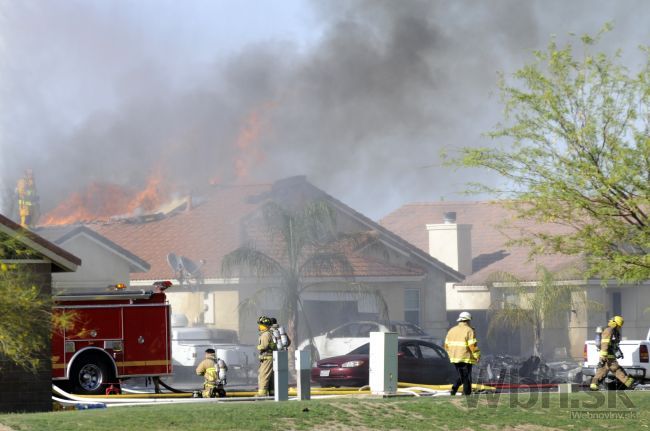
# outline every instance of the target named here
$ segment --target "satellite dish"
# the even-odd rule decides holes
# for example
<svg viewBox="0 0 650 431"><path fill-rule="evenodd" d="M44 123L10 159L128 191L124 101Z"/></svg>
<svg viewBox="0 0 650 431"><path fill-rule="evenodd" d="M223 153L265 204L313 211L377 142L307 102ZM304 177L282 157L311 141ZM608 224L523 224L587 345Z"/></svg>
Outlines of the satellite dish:
<svg viewBox="0 0 650 431"><path fill-rule="evenodd" d="M176 274L183 269L183 266L181 262L175 253L172 252L167 255L167 260L168 264L174 272L174 274Z"/></svg>
<svg viewBox="0 0 650 431"><path fill-rule="evenodd" d="M200 274L200 270L201 266L196 264L195 262L188 258L184 256L180 256L180 264L184 269L190 276L195 277Z"/></svg>

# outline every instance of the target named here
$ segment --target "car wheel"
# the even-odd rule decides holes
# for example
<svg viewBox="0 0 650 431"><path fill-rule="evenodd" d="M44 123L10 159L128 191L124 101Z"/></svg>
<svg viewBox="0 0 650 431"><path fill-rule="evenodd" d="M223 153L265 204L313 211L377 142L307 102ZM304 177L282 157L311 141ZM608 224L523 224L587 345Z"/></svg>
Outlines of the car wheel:
<svg viewBox="0 0 650 431"><path fill-rule="evenodd" d="M108 367L105 360L95 356L89 356L85 358L79 358L75 363L70 375L71 384L76 394L103 394L107 383L114 383L108 370Z"/></svg>

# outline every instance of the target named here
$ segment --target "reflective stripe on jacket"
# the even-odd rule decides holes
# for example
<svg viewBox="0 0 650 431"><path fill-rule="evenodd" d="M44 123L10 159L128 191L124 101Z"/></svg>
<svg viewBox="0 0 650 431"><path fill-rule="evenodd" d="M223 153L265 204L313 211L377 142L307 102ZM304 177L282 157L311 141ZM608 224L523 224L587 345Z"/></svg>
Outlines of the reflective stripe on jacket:
<svg viewBox="0 0 650 431"><path fill-rule="evenodd" d="M275 350L275 344L273 341L273 337L269 329L261 332L259 336L257 349L259 353L259 359L273 358L273 350Z"/></svg>
<svg viewBox="0 0 650 431"><path fill-rule="evenodd" d="M474 329L466 322L463 321L458 323L457 325L450 329L445 340L445 348L449 356L451 363L462 363L476 364L478 357L478 351L477 342ZM475 354L470 350L470 346L475 346Z"/></svg>
<svg viewBox="0 0 650 431"><path fill-rule="evenodd" d="M604 329L601 335L600 352L599 351L600 358L605 359L615 359L615 354L620 340L620 336L619 331L615 328L609 326Z"/></svg>
<svg viewBox="0 0 650 431"><path fill-rule="evenodd" d="M197 366L196 370L196 374L204 376L204 386L217 386L218 375L216 367L216 357L207 357Z"/></svg>

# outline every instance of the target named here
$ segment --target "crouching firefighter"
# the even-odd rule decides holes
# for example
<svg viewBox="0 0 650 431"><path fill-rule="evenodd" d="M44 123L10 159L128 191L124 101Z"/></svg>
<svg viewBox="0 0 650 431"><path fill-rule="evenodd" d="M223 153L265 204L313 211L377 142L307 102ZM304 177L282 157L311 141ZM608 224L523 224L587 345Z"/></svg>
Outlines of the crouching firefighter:
<svg viewBox="0 0 650 431"><path fill-rule="evenodd" d="M259 356L260 365L258 371L258 387L257 396L267 396L271 395L271 383L273 379L273 351L278 350L271 330L272 320L266 316L260 316L257 321L259 331L259 335L257 348Z"/></svg>
<svg viewBox="0 0 650 431"><path fill-rule="evenodd" d="M226 392L223 386L227 383L226 378L227 366L223 360L216 357L215 349L209 348L205 350L205 359L196 367L196 374L204 377L204 381L202 395L203 398L207 398L226 397Z"/></svg>
<svg viewBox="0 0 650 431"><path fill-rule="evenodd" d="M599 348L599 361L597 369L590 385L590 389L595 391L599 390L599 384L607 375L610 371L614 374L616 378L628 388L634 387L634 379L626 373L624 369L618 364L617 359L624 358L619 346L621 338L620 329L624 323L624 319L620 316L614 316L608 323L607 327L602 331L600 343L597 347Z"/></svg>

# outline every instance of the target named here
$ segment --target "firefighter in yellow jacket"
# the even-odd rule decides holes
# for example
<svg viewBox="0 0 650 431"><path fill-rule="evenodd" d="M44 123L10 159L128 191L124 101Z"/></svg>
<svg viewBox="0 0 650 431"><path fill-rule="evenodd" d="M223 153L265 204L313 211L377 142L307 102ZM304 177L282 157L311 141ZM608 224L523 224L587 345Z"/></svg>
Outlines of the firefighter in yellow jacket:
<svg viewBox="0 0 650 431"><path fill-rule="evenodd" d="M261 316L257 321L260 334L259 335L257 349L258 350L260 363L258 373L258 387L257 396L270 396L271 381L273 377L273 351L276 350L276 345L271 330L272 321L269 317Z"/></svg>
<svg viewBox="0 0 650 431"><path fill-rule="evenodd" d="M599 352L600 360L596 371L591 383L590 389L595 391L599 390L599 384L607 375L610 370L615 376L615 377L628 388L634 387L634 379L626 373L624 369L618 364L617 359L623 357L619 347L619 343L621 339L620 330L624 323L624 319L620 316L615 316L608 322L608 326L602 331Z"/></svg>
<svg viewBox="0 0 650 431"><path fill-rule="evenodd" d="M458 380L452 386L451 391L451 395L455 395L461 385L463 386L463 395L470 395L472 389L471 385L472 365L478 362L480 358L480 351L478 347L474 329L470 326L471 316L470 312L461 312L457 320L458 324L448 331L445 341L445 349L449 355L450 361L455 367L459 376Z"/></svg>
<svg viewBox="0 0 650 431"><path fill-rule="evenodd" d="M27 169L23 178L19 179L16 190L18 198L18 207L20 219L20 224L24 227L33 227L37 222L39 215L39 198L36 189L35 181L32 171Z"/></svg>
<svg viewBox="0 0 650 431"><path fill-rule="evenodd" d="M196 374L204 377L204 382L202 394L203 398L225 397L226 393L223 386L226 384L226 375L227 367L224 361L216 357L215 349L209 348L205 350L205 359L196 367Z"/></svg>

